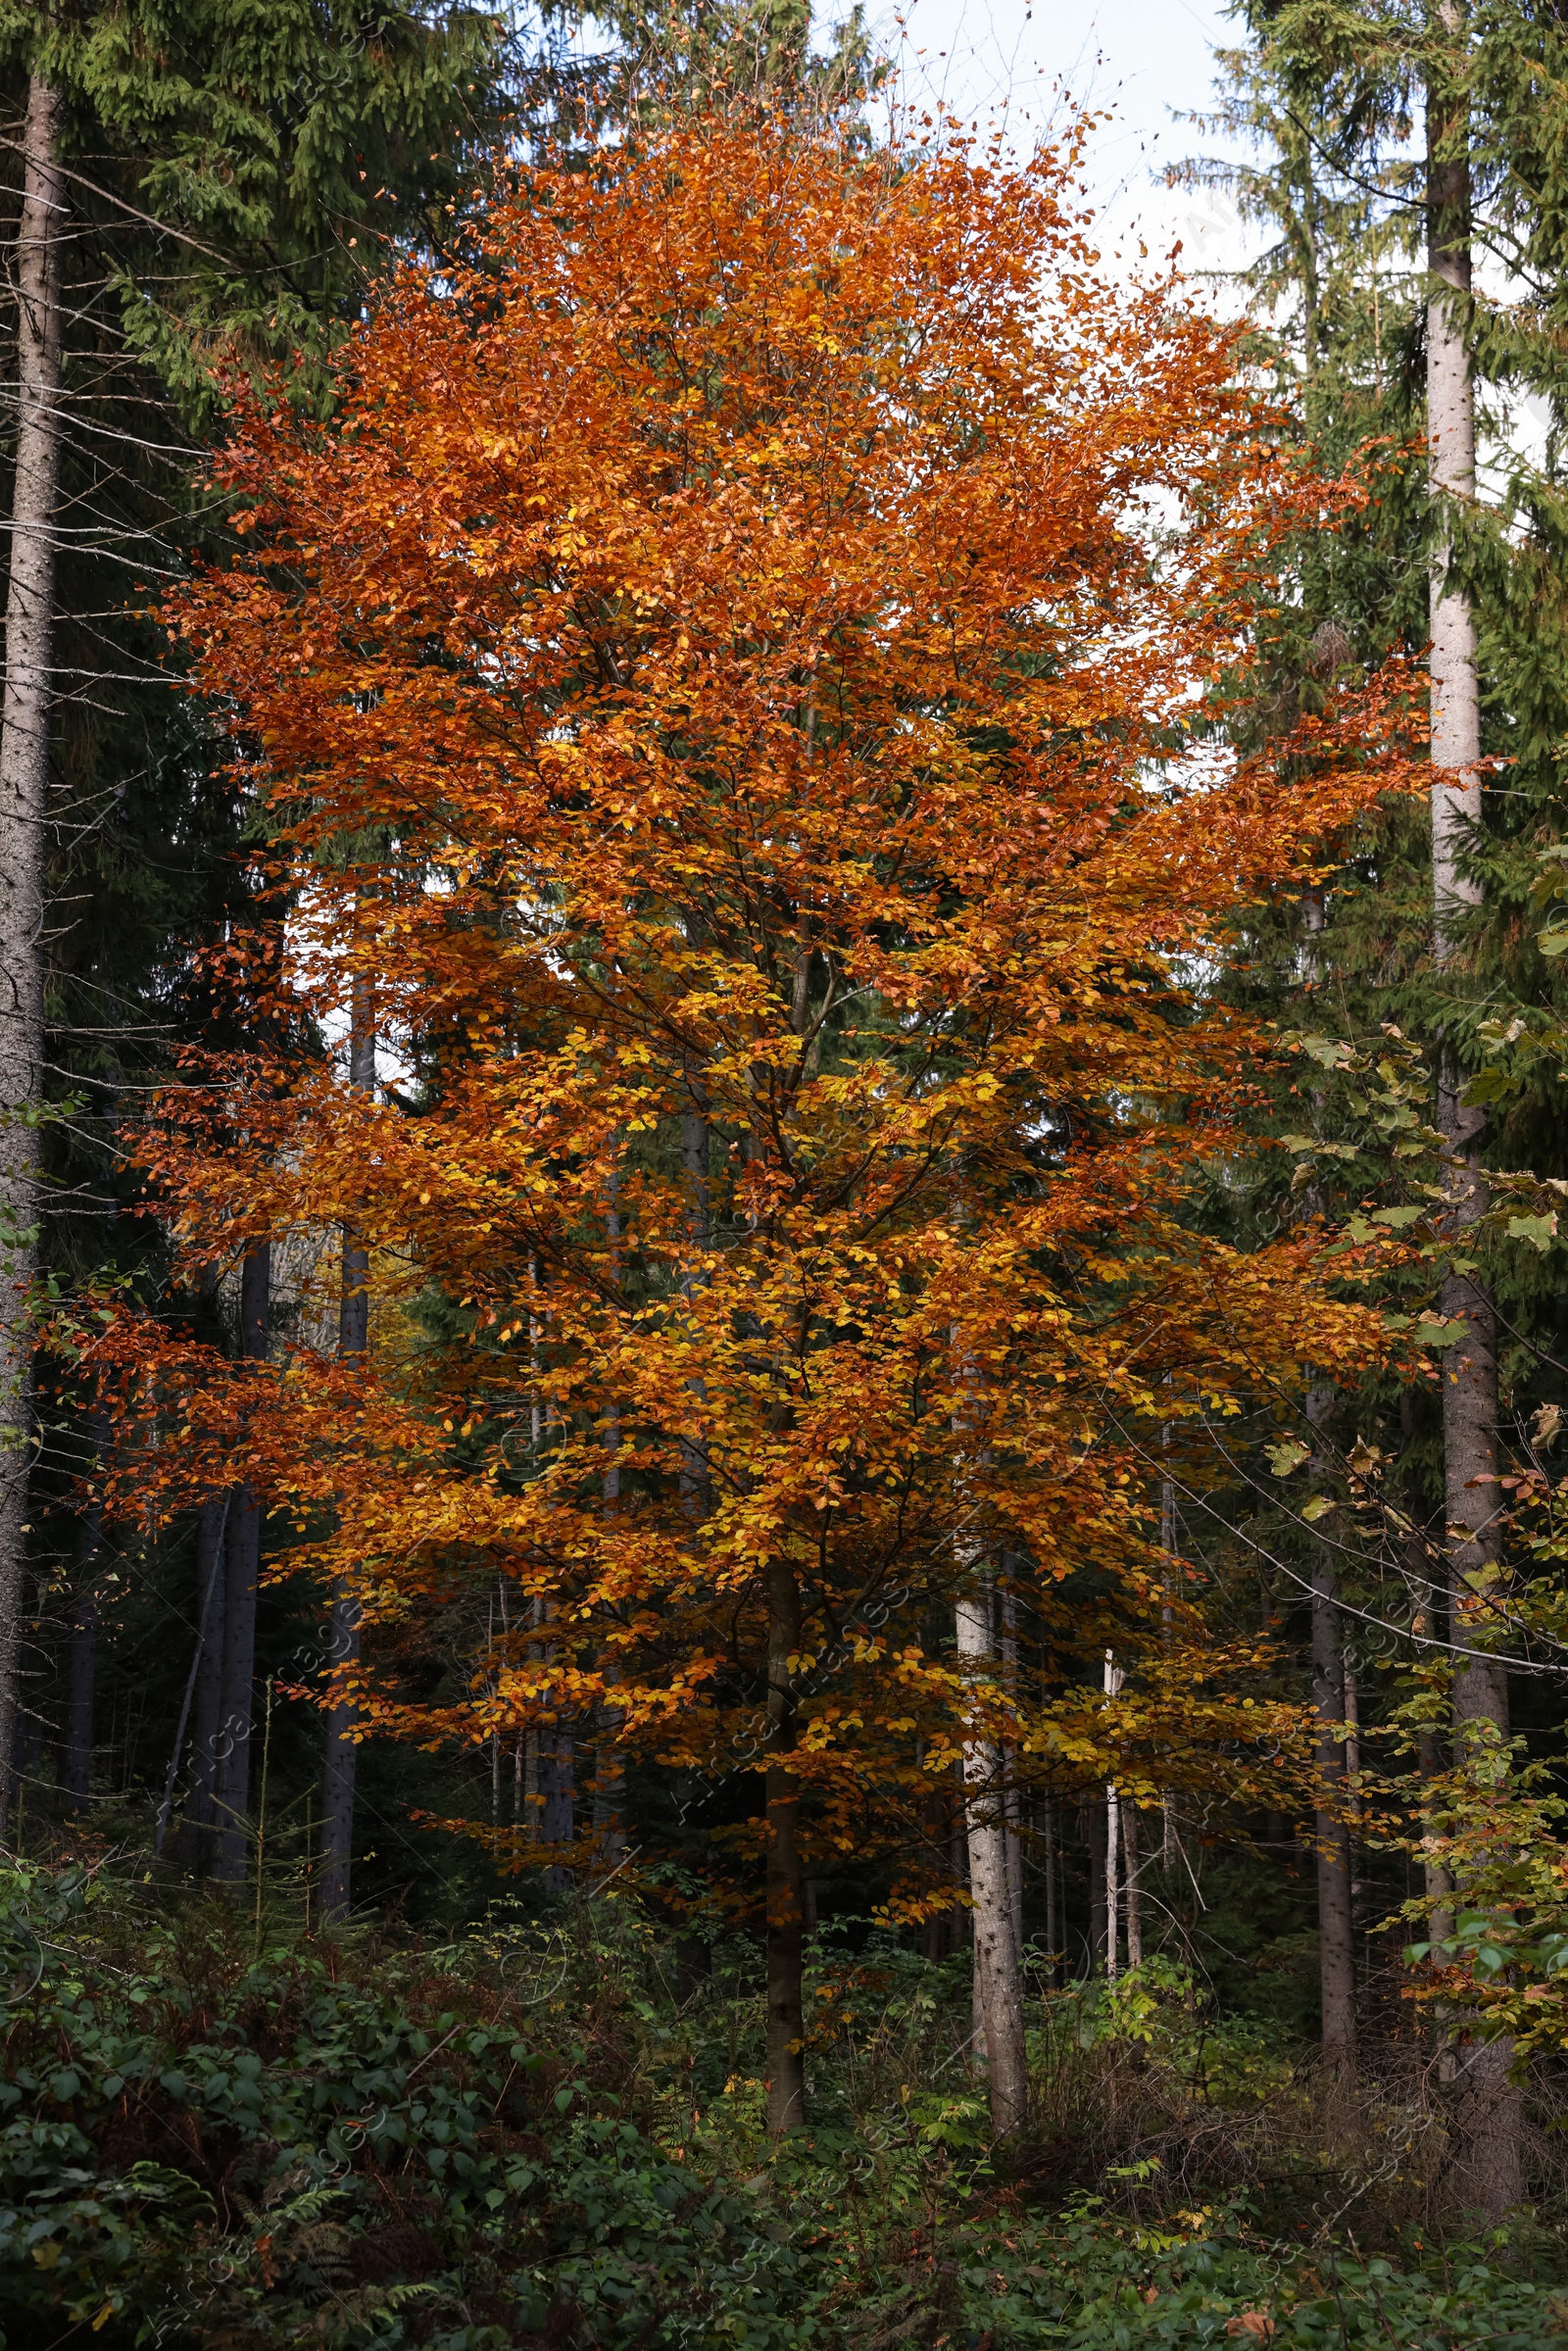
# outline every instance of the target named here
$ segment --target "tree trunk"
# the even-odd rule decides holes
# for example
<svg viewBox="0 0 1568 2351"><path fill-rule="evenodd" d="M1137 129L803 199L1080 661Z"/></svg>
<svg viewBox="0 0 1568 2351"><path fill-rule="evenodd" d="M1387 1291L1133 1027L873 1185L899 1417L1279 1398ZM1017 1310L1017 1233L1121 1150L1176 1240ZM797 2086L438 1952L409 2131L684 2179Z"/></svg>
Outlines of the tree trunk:
<svg viewBox="0 0 1568 2351"><path fill-rule="evenodd" d="M1474 501L1474 393L1464 316L1471 288L1469 123L1463 81L1467 29L1460 0L1439 0L1431 24L1434 64L1426 91L1429 298L1427 314L1429 482L1441 518L1431 583L1431 722L1434 952L1440 969L1449 960L1459 920L1481 902L1478 885L1459 871L1466 839L1482 822L1476 624L1468 591L1450 577L1451 510ZM1498 1554L1496 1322L1490 1289L1477 1277L1450 1272L1442 1291L1443 1313L1468 1326L1445 1356L1443 1384L1446 1524L1465 1533L1449 1538L1452 1637L1457 1646L1475 1625L1473 1577L1494 1567ZM1453 2172L1460 2205L1497 2221L1522 2200L1520 2093L1511 2081L1512 2042L1464 2043L1455 2087L1460 2143ZM1440 1069L1438 1122L1446 1146L1448 1228L1457 1247L1487 1207L1488 1193L1481 1162L1485 1113L1461 1103L1462 1077L1451 1055ZM1485 1722L1505 1738L1509 1724L1505 1670L1492 1658L1456 1655L1453 1691L1456 1726Z"/></svg>
<svg viewBox="0 0 1568 2351"><path fill-rule="evenodd" d="M97 1583L99 1557L102 1545L103 1510L100 1498L91 1497L79 1520L72 1588L72 1616L68 1662L62 1792L74 1807L84 1807L89 1802L94 1722L95 1674L99 1620ZM107 1442L107 1426L101 1410L89 1414L88 1425L95 1468L101 1462Z"/></svg>
<svg viewBox="0 0 1568 2351"><path fill-rule="evenodd" d="M346 1916L350 1909L360 1710L352 1694L341 1690L326 1709L322 1814L320 1839L321 1874L318 1917L323 1925ZM368 1346L368 1254L363 1236L348 1223L342 1233L339 1355L350 1367L367 1368ZM375 1085L375 1038L373 1001L369 979L357 973L353 981L349 1048L350 1090L369 1098ZM358 1666L361 1649L361 1609L357 1593L345 1578L334 1583L329 1618L330 1669Z"/></svg>
<svg viewBox="0 0 1568 2351"><path fill-rule="evenodd" d="M1120 1973L1119 1932L1120 1928L1120 1808L1116 1785L1112 1780L1105 1787L1105 1973L1108 1981L1115 1981Z"/></svg>
<svg viewBox="0 0 1568 2351"><path fill-rule="evenodd" d="M237 1491L230 1505L223 1613L222 1676L218 1749L217 1819L214 1877L235 1886L244 1881L249 1831L250 1753L253 1732L255 1647L260 1569L261 1507L253 1488L248 1482ZM267 1353L270 1276L270 1248L265 1241L247 1252L241 1272L240 1359L263 1360Z"/></svg>
<svg viewBox="0 0 1568 2351"><path fill-rule="evenodd" d="M689 1102L681 1119L682 1166L687 1192L687 1225L695 1251L706 1251L711 1237L710 1133L708 1115L709 1098L700 1063L688 1053L683 1063ZM706 1447L700 1440L684 1444L680 1485L690 1518L696 1520L707 1514L710 1499L710 1464ZM687 1296L694 1299L707 1279L694 1263L685 1280ZM701 1378L690 1383L689 1392L701 1408L707 1396Z"/></svg>
<svg viewBox="0 0 1568 2351"><path fill-rule="evenodd" d="M611 1875L620 1866L626 1856L626 1781L624 1761L616 1736L621 1720L619 1710L608 1704L599 1709L599 1740L595 1754L593 1819L594 1843L604 1872ZM604 1439L609 1462L602 1477L602 1496L609 1515L615 1515L620 1499L620 1421L618 1407L612 1402L606 1413ZM618 1167L612 1165L606 1215L611 1278L618 1289L621 1269ZM606 1665L606 1680L618 1680L618 1669L612 1654Z"/></svg>
<svg viewBox="0 0 1568 2351"><path fill-rule="evenodd" d="M223 1544L231 1506L230 1496L210 1495L198 1514L196 1553L196 1610L201 1650L194 1698L191 1784L181 1839L181 1858L192 1874L217 1874L217 1807L222 1693L224 1603Z"/></svg>
<svg viewBox="0 0 1568 2351"><path fill-rule="evenodd" d="M1007 1875L1009 1909L1017 1964L1021 1972L1026 1944L1024 1906L1025 1896L1022 1835L1023 1817L1019 1791L1014 1783L1016 1749L1009 1747L1003 1756L1004 1775L1007 1785L1004 1807L1005 1833L1004 1846ZM1004 1680L1011 1700L1016 1703L1018 1689L1018 1607L1016 1588L1010 1575L1000 1596L1001 1646Z"/></svg>
<svg viewBox="0 0 1568 2351"><path fill-rule="evenodd" d="M1345 1796L1345 1755L1335 1732L1344 1722L1343 1657L1335 1572L1326 1552L1319 1548L1314 1562L1311 1585L1314 1705L1318 1720L1317 1765L1320 1781L1334 1798L1335 1809L1320 1809L1315 1816L1322 2049L1326 2064L1346 2076L1354 2069L1356 2050L1356 2012L1348 1832L1342 1815Z"/></svg>
<svg viewBox="0 0 1568 2351"><path fill-rule="evenodd" d="M1338 1735L1345 1726L1344 1655L1335 1565L1326 1545L1314 1548L1310 1585L1313 1695L1317 1721L1316 1769L1326 1801L1317 1808L1314 1821L1316 1863L1322 2053L1330 2070L1348 2077L1353 2072L1356 2053L1356 2009L1348 1831L1345 1817L1347 1796L1346 1752ZM1334 1404L1334 1389L1319 1383L1308 1391L1304 1412L1315 1437L1324 1427ZM1321 1485L1322 1456L1314 1460L1314 1484Z"/></svg>
<svg viewBox="0 0 1568 2351"><path fill-rule="evenodd" d="M1061 1919L1058 1906L1058 1868L1056 1809L1054 1798L1048 1795L1044 1801L1046 1936L1048 1977L1053 1988L1060 1982L1060 1955L1063 1938Z"/></svg>
<svg viewBox="0 0 1568 2351"><path fill-rule="evenodd" d="M1121 1832L1124 1869L1124 1886L1127 1965L1130 1970L1141 1967L1143 1960L1141 1890L1139 1880L1139 1834L1137 1808L1129 1802L1121 1806Z"/></svg>
<svg viewBox="0 0 1568 2351"><path fill-rule="evenodd" d="M1026 2119L1027 2085L1020 1979L1009 1901L1002 1797L998 1791L999 1758L995 1743L981 1735L964 1739L963 1755L968 1859L974 1935L975 2006L983 2031L992 2125L999 2137L1021 2131ZM990 1592L983 1582L978 1591L958 1600L955 1614L959 1664L977 1673L991 1653Z"/></svg>
<svg viewBox="0 0 1568 2351"><path fill-rule="evenodd" d="M1090 1797L1086 1801L1081 1815L1088 1857L1090 1889L1089 1949L1089 1974L1102 1973L1105 1967L1107 1935L1105 1846L1102 1798Z"/></svg>
<svg viewBox="0 0 1568 2351"><path fill-rule="evenodd" d="M765 1571L768 1619L767 1690L768 1748L764 1786L767 1851L765 1900L767 2001L765 2065L766 2130L774 2137L806 2124L803 1981L804 1892L799 1837L799 1788L790 1760L796 1742L797 1703L790 1659L800 1651L801 1608L798 1584L786 1561L774 1559Z"/></svg>
<svg viewBox="0 0 1568 2351"><path fill-rule="evenodd" d="M539 1770L542 1804L542 1837L547 1846L569 1847L575 1837L574 1736L558 1718L541 1740ZM571 1884L571 1873L564 1865L552 1864L546 1878L553 1890L564 1891Z"/></svg>
<svg viewBox="0 0 1568 2351"><path fill-rule="evenodd" d="M9 1816L19 1720L20 1641L25 1572L28 1477L32 1459L30 1288L36 1268L37 1128L25 1116L39 1097L43 1056L44 915L55 579L54 526L62 439L59 242L66 187L56 158L61 102L56 90L35 73L30 79L23 141L23 203L16 249L18 311L16 461L10 533L4 690L0 712L0 1837Z"/></svg>

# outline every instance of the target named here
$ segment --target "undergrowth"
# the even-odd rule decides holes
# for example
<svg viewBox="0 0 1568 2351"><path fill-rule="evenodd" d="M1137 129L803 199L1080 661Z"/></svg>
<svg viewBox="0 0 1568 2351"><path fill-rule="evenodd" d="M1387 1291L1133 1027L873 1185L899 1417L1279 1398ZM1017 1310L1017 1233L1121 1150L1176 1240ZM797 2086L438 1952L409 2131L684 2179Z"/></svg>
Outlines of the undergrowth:
<svg viewBox="0 0 1568 2351"><path fill-rule="evenodd" d="M1432 2181L1442 2163L1442 2116L1419 2070L1384 2068L1348 2106L1253 2024L1217 2021L1184 1970L1158 1962L1119 1985L1041 1995L1030 2027L1035 2129L1005 2159L991 2141L969 2060L966 1969L923 1960L894 1940L819 1944L811 1984L812 2128L772 2148L762 2136L756 1963L742 1939L693 1952L633 1900L571 1903L545 1920L510 1911L444 1946L369 1929L330 1940L285 1922L87 1872L21 1865L0 1876L0 1956L8 2001L0 2137L0 2316L11 2351L158 2343L179 2351L270 2351L284 2344L445 2351L703 2351L710 2346L938 2351L1129 2351L1141 2344L1250 2340L1285 2345L1558 2346L1568 2338L1548 2225L1478 2245L1433 2234Z"/></svg>

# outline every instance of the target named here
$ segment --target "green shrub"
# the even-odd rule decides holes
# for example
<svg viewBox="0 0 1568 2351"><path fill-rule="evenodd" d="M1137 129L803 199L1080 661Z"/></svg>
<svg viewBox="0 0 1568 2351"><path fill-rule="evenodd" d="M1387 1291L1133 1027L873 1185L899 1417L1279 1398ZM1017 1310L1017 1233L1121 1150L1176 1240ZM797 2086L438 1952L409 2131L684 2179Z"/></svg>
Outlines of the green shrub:
<svg viewBox="0 0 1568 2351"><path fill-rule="evenodd" d="M218 1911L169 1922L143 1915L126 1949L115 1948L113 1897L84 1877L20 1868L0 1876L0 1965L10 1982L0 2157L0 2311L14 2351L83 2328L103 2343L186 2340L241 2351L289 2342L486 2351L493 2345L755 2346L779 2351L813 2340L813 2291L788 2234L744 2188L695 2179L588 2090L570 2056L531 2046L515 1999L486 1982L432 1975L383 1949L356 1959L326 1943L249 1953L243 1924Z"/></svg>

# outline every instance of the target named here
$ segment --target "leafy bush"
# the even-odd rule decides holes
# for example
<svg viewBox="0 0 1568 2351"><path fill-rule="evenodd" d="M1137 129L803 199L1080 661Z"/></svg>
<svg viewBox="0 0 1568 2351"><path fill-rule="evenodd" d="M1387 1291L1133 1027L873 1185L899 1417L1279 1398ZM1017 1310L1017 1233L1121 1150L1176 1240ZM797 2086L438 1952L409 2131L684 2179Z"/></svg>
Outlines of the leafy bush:
<svg viewBox="0 0 1568 2351"><path fill-rule="evenodd" d="M1332 2246L1299 2251L1272 2245L1251 2233L1244 2209L1188 2215L1186 2229L1154 2230L1110 2218L1095 2197L1079 2196L1049 2225L999 2210L908 2249L901 2275L883 2274L862 2289L858 2317L846 2314L842 2330L855 2351L885 2351L937 2341L1005 2351L1152 2351L1164 2344L1272 2346L1272 2351L1349 2351L1373 2344L1407 2351L1560 2351L1568 2328L1568 2300L1543 2284L1516 2275L1494 2249L1453 2248L1436 2273L1399 2271L1390 2261L1349 2258Z"/></svg>
<svg viewBox="0 0 1568 2351"><path fill-rule="evenodd" d="M1348 2351L1377 2342L1416 2351L1562 2351L1568 2303L1525 2275L1520 2248L1461 2248L1407 2270L1280 2226L1275 2195L1191 2195L1156 2148L1175 2141L1177 2074L1218 2120L1204 2171L1261 2144L1251 2033L1217 2050L1187 1978L1155 1968L1108 1992L1047 2001L1034 2057L1043 2134L1013 2157L995 2148L932 1973L888 1943L820 1964L813 2128L769 2150L762 2139L760 2084L728 2062L746 2043L741 1944L695 1997L659 2000L658 1934L634 1904L617 1927L581 1912L576 1928L503 1918L447 1947L270 1937L223 1902L164 1910L104 1879L20 1866L0 1875L0 1959L9 1991L0 2076L0 2314L10 2351L160 2343L172 2351L1138 2351L1163 2344L1272 2343L1277 2351ZM1128 2068L1121 2117L1072 2118L1114 2097Z"/></svg>
<svg viewBox="0 0 1568 2351"><path fill-rule="evenodd" d="M613 2111L588 2111L584 2077L568 2060L529 2045L514 1995L376 1950L357 1960L327 1944L247 1952L244 1923L217 1911L170 1924L145 1915L126 1952L94 1923L112 1904L89 1878L19 1868L0 1877L0 1962L10 1983L0 2158L0 2306L13 2346L46 2343L81 2325L107 2342L196 2340L234 2351L297 2341L476 2351L503 2344L792 2347L812 2340L814 2296L788 2234L745 2188L696 2179Z"/></svg>

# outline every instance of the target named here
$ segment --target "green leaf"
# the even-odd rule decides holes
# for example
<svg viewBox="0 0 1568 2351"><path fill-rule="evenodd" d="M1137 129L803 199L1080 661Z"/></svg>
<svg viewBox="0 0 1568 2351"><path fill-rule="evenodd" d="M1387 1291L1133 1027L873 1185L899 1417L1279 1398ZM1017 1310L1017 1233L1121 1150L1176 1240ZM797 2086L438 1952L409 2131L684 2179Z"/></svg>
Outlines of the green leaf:
<svg viewBox="0 0 1568 2351"><path fill-rule="evenodd" d="M1301 1513L1302 1520L1308 1523L1316 1523L1331 1512L1335 1507L1333 1499L1326 1495L1318 1494L1311 1497L1305 1505Z"/></svg>
<svg viewBox="0 0 1568 2351"><path fill-rule="evenodd" d="M1501 1099L1512 1091L1516 1082L1510 1074L1500 1067L1494 1066L1480 1072L1471 1079L1460 1098L1463 1106L1484 1106Z"/></svg>
<svg viewBox="0 0 1568 2351"><path fill-rule="evenodd" d="M1286 1477L1309 1456L1310 1447L1298 1439L1292 1438L1264 1448L1273 1474L1278 1477Z"/></svg>
<svg viewBox="0 0 1568 2351"><path fill-rule="evenodd" d="M1337 1069L1353 1056L1350 1048L1339 1041L1320 1037L1305 1036L1299 1039L1299 1049L1325 1068ZM1568 934L1564 942L1568 945Z"/></svg>
<svg viewBox="0 0 1568 2351"><path fill-rule="evenodd" d="M1536 1216L1515 1216L1508 1219L1506 1230L1509 1238L1527 1241L1542 1253L1545 1253L1556 1234L1558 1224L1554 1214Z"/></svg>
<svg viewBox="0 0 1568 2351"><path fill-rule="evenodd" d="M1421 1346L1446 1347L1454 1344L1468 1334L1468 1322L1463 1318L1447 1318L1424 1314L1418 1322L1415 1333L1416 1343Z"/></svg>

